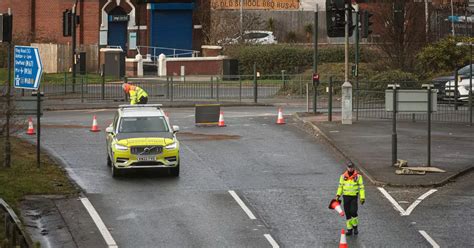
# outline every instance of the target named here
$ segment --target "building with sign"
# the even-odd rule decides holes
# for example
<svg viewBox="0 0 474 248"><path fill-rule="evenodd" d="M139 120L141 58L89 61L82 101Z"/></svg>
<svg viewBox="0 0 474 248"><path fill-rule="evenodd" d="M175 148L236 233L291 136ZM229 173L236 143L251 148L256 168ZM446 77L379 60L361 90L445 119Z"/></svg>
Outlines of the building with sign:
<svg viewBox="0 0 474 248"><path fill-rule="evenodd" d="M97 57L100 56L100 49L106 47L121 47L128 57L134 57L138 52L139 47L170 55L177 51L196 50L201 46L200 24L193 18L197 3L192 0L166 0L160 1L150 0L7 0L0 0L0 12L6 12L10 7L14 17L14 38L17 44L44 43L67 45L72 43L71 37L63 37L63 25L62 20L64 11L71 8L77 1L77 14L80 18L76 29L78 49L92 54L87 54L87 57L96 59L88 60L88 64L98 61ZM65 57L61 61L66 64L69 60ZM153 49L159 46L161 50ZM99 68L98 64L94 67Z"/></svg>

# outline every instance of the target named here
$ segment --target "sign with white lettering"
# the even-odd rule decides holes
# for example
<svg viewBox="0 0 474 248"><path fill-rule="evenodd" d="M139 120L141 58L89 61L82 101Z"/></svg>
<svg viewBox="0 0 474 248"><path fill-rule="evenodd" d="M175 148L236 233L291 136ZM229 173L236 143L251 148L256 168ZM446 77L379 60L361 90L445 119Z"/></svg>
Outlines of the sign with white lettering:
<svg viewBox="0 0 474 248"><path fill-rule="evenodd" d="M299 9L300 4L300 0L211 0L211 5L212 9L217 10L233 10L240 9L242 3L242 9L247 10L295 10Z"/></svg>
<svg viewBox="0 0 474 248"><path fill-rule="evenodd" d="M36 48L25 46L15 46L14 51L14 88L34 89L38 89L43 69L41 60L38 49Z"/></svg>

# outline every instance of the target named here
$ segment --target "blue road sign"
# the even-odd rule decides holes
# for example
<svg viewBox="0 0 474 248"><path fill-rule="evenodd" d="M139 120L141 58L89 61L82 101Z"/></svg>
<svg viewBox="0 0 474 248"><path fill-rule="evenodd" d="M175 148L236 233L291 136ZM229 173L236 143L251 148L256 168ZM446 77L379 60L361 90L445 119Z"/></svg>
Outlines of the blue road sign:
<svg viewBox="0 0 474 248"><path fill-rule="evenodd" d="M14 88L33 89L38 89L43 69L41 59L37 48L30 47L26 46L15 46L14 51Z"/></svg>

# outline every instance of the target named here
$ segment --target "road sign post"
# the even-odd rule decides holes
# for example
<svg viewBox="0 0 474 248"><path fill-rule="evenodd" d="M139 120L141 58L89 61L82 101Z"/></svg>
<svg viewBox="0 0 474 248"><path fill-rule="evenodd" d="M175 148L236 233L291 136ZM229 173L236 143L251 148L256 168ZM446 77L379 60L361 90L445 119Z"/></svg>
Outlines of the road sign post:
<svg viewBox="0 0 474 248"><path fill-rule="evenodd" d="M14 51L14 87L17 88L26 89L37 90L37 124L38 128L37 135L37 163L38 169L40 166L40 146L41 126L40 121L41 113L40 115L41 103L41 95L38 90L40 85L43 68L41 60L38 49L36 48L25 46L15 46Z"/></svg>

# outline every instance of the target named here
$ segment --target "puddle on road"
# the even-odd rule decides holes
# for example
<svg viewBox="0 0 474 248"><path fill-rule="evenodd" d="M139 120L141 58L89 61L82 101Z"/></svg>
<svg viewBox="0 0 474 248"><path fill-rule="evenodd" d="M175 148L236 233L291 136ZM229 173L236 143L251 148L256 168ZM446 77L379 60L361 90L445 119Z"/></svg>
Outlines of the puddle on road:
<svg viewBox="0 0 474 248"><path fill-rule="evenodd" d="M178 132L178 137L180 141L213 141L230 140L234 140L239 139L242 137L238 135L214 134L195 133L189 132Z"/></svg>

